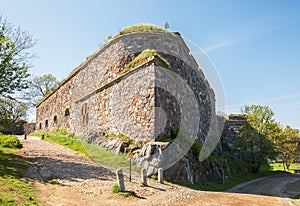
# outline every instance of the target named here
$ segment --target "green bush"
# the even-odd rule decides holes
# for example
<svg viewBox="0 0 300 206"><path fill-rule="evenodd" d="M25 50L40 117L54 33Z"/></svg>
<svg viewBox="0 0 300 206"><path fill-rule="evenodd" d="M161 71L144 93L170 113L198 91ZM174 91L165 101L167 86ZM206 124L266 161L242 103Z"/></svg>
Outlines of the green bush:
<svg viewBox="0 0 300 206"><path fill-rule="evenodd" d="M198 157L202 148L202 145L197 141L195 141L190 149L190 152L195 156L193 157Z"/></svg>
<svg viewBox="0 0 300 206"><path fill-rule="evenodd" d="M112 187L112 191L113 193L117 193L121 192L121 189L118 184L114 184Z"/></svg>
<svg viewBox="0 0 300 206"><path fill-rule="evenodd" d="M0 147L10 148L14 149L15 148L22 148L22 145L19 140L17 136L13 135L6 135L0 134Z"/></svg>

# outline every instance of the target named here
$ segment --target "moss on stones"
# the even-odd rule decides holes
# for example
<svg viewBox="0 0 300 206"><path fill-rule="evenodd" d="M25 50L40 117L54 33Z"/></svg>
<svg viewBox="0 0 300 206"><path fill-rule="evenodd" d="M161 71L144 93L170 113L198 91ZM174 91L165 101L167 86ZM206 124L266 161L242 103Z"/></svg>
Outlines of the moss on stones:
<svg viewBox="0 0 300 206"><path fill-rule="evenodd" d="M131 70L132 69L142 65L156 58L163 67L170 69L171 67L169 62L158 54L155 50L154 50L147 49L142 52L132 61L128 64L122 69L121 74L123 74Z"/></svg>

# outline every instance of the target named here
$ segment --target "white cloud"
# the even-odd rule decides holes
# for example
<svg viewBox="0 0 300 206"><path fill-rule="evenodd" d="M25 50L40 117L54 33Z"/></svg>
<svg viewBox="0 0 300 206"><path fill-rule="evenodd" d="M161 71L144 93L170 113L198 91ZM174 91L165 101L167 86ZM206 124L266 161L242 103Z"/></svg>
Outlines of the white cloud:
<svg viewBox="0 0 300 206"><path fill-rule="evenodd" d="M219 43L208 47L204 49L204 51L209 52L221 49L227 47L231 46L238 43L238 41L225 41L220 43Z"/></svg>
<svg viewBox="0 0 300 206"><path fill-rule="evenodd" d="M218 35L219 42L214 43L211 45L205 48L204 51L208 52L215 51L229 47L233 45L245 42L255 38L257 38L270 33L279 29L282 29L283 25L282 22L285 21L289 20L291 15L287 11L282 13L270 16L244 23L243 25L237 28L232 28L222 32L222 31L218 32L217 37Z"/></svg>

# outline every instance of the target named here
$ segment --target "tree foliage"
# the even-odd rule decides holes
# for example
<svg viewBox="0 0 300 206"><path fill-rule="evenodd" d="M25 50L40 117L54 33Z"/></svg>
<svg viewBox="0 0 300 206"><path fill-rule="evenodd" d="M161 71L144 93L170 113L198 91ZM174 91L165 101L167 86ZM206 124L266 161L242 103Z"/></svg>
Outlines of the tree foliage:
<svg viewBox="0 0 300 206"><path fill-rule="evenodd" d="M286 126L282 131L281 137L278 142L278 149L281 155L281 156L283 163L285 163L287 169L289 169L290 164L294 161L297 151L298 145L299 131L296 129L291 128L290 126Z"/></svg>
<svg viewBox="0 0 300 206"><path fill-rule="evenodd" d="M0 96L8 96L16 91L19 91L28 87L26 79L29 77L28 69L30 65L30 59L33 57L27 50L33 46L34 46L35 42L29 34L21 30L20 27L14 29L13 25L1 16L0 17L0 72Z"/></svg>
<svg viewBox="0 0 300 206"><path fill-rule="evenodd" d="M164 29L168 30L169 28L169 23L166 21L164 25Z"/></svg>
<svg viewBox="0 0 300 206"><path fill-rule="evenodd" d="M281 158L288 168L291 162L293 162L296 154L298 144L297 139L299 136L299 131L288 126L283 129L283 128L279 123L274 120L274 113L268 106L254 105L244 107L243 111L247 116L247 120L246 125L243 126L241 134L242 134L238 144L241 150L243 157L250 162L251 165L254 165L253 172L255 172L255 167L259 166L263 163L268 159L274 159L275 155Z"/></svg>
<svg viewBox="0 0 300 206"><path fill-rule="evenodd" d="M254 173L258 173L261 166L265 164L266 164L268 159L274 159L276 156L276 152L274 148L274 145L271 140L270 140L264 135L260 133L254 128L253 128L249 122L245 122L240 132L240 136L238 139L236 146L240 151L240 155L242 160L247 163L248 171Z"/></svg>
<svg viewBox="0 0 300 206"><path fill-rule="evenodd" d="M45 74L47 75L33 77L29 82L29 88L25 91L24 95L24 99L28 102L30 106L35 106L36 104L41 98L49 93L51 88L55 86L58 83L57 78L50 74Z"/></svg>
<svg viewBox="0 0 300 206"><path fill-rule="evenodd" d="M18 122L16 121L24 120L26 117L27 105L14 99L4 98L0 98L0 119L3 120L9 120L14 123Z"/></svg>
<svg viewBox="0 0 300 206"><path fill-rule="evenodd" d="M267 106L256 105L252 105L250 106L245 106L243 110L243 111L247 116L247 121L251 126L254 129L260 134L261 134L267 137L271 140L274 138L274 132L278 131L278 123L275 122L274 117L274 112Z"/></svg>

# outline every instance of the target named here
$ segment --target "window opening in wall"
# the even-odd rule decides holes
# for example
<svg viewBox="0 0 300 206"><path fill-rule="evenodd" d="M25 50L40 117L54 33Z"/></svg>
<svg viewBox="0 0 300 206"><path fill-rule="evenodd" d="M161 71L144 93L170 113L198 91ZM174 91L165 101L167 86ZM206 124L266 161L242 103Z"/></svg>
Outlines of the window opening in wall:
<svg viewBox="0 0 300 206"><path fill-rule="evenodd" d="M42 123L39 124L39 128L41 131L42 127Z"/></svg>
<svg viewBox="0 0 300 206"><path fill-rule="evenodd" d="M47 129L48 125L48 120L46 120L45 122L45 126Z"/></svg>
<svg viewBox="0 0 300 206"><path fill-rule="evenodd" d="M69 108L66 108L65 111L65 117L69 116L70 114Z"/></svg>
<svg viewBox="0 0 300 206"><path fill-rule="evenodd" d="M58 122L57 115L55 115L53 119L53 121L56 125Z"/></svg>
<svg viewBox="0 0 300 206"><path fill-rule="evenodd" d="M86 103L82 105L82 110L81 112L82 116L82 124L87 124L88 122L88 107L87 103Z"/></svg>

